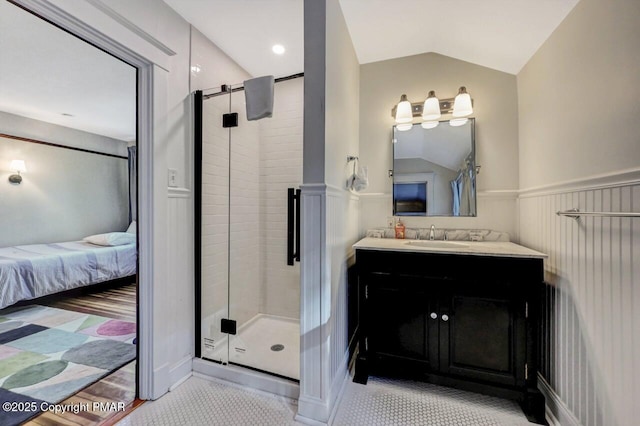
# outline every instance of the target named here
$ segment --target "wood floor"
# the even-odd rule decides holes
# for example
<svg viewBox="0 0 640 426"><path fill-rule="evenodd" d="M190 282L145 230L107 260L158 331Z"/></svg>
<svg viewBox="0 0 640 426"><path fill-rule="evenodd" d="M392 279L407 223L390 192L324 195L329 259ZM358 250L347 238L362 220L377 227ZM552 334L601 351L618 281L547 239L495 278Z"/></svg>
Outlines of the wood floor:
<svg viewBox="0 0 640 426"><path fill-rule="evenodd" d="M97 315L117 319L136 322L136 284L129 284L117 288L107 289L98 292L83 295L51 300L44 303L38 303L56 308Z"/></svg>
<svg viewBox="0 0 640 426"><path fill-rule="evenodd" d="M124 413L120 411L93 410L93 403L123 402L128 411L135 408L143 402L136 399L136 360L123 367L60 403L64 405L82 404L89 404L90 410L77 413L68 412L61 414L54 414L50 412L45 412L25 423L24 425L37 426L69 425L68 426L110 425L122 418ZM91 294L77 295L70 297L49 299L37 303L62 309L86 313L123 320L136 321L136 284L129 284L121 287L106 289Z"/></svg>

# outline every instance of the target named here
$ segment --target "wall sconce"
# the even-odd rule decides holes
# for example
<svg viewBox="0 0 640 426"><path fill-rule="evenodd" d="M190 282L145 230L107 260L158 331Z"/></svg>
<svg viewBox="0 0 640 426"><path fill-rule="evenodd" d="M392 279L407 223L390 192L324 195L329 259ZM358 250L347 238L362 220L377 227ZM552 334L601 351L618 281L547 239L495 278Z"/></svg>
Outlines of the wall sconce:
<svg viewBox="0 0 640 426"><path fill-rule="evenodd" d="M426 100L422 103L413 103L409 102L405 94L402 95L400 101L392 110L392 115L395 119L396 123L396 128L400 131L405 131L411 129L413 118L421 116L423 120L422 127L426 129L432 129L438 126L439 122L438 120L442 114L450 114L457 119L450 120L450 125L454 126L459 126L464 124L468 121L465 117L473 113L473 102L465 86L460 86L458 94L455 98L439 99L437 98L434 91L429 91Z"/></svg>
<svg viewBox="0 0 640 426"><path fill-rule="evenodd" d="M9 176L9 181L14 184L20 184L22 180L21 172L26 172L26 166L24 160L12 160L10 164L10 170L16 173Z"/></svg>

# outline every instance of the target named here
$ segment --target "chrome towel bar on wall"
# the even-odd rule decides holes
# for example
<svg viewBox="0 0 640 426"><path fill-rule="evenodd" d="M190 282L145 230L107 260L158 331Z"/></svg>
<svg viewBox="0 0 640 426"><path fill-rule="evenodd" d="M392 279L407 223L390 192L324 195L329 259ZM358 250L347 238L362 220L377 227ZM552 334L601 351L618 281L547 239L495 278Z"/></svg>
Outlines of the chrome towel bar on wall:
<svg viewBox="0 0 640 426"><path fill-rule="evenodd" d="M627 218L640 217L640 212L582 212L578 208L562 211L558 211L555 213L559 216L563 216L570 217L577 220L582 216L587 216L610 217L618 217Z"/></svg>

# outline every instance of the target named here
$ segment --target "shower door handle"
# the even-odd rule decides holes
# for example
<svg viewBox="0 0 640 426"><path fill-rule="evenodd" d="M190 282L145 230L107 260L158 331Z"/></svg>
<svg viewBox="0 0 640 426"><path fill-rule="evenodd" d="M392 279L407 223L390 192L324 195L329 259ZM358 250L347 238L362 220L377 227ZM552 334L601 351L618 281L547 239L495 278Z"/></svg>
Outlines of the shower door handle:
<svg viewBox="0 0 640 426"><path fill-rule="evenodd" d="M294 265L294 260L300 262L300 213L301 191L300 189L288 188L288 207L287 230L287 265Z"/></svg>

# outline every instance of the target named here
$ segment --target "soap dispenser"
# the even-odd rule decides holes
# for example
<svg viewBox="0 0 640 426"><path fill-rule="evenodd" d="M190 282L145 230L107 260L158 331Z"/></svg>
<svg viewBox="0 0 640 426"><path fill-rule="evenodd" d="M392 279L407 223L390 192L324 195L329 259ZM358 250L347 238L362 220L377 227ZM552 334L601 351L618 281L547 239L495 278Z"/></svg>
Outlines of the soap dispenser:
<svg viewBox="0 0 640 426"><path fill-rule="evenodd" d="M398 239L404 239L405 237L405 226L399 219L395 226L395 238Z"/></svg>

